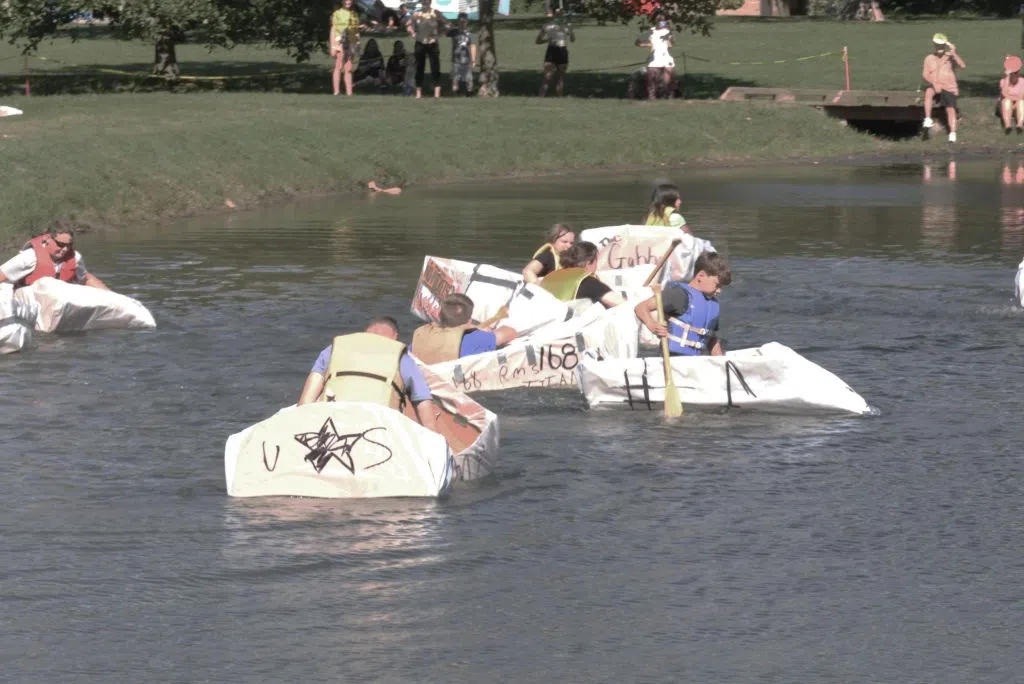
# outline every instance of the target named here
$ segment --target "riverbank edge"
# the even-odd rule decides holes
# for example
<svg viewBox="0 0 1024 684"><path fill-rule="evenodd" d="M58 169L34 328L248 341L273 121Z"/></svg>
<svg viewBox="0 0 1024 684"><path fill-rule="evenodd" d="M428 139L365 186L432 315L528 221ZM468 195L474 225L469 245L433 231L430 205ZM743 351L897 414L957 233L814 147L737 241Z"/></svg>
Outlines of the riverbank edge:
<svg viewBox="0 0 1024 684"><path fill-rule="evenodd" d="M645 164L626 164L590 169L569 168L558 170L545 170L533 173L524 171L509 173L430 181L409 182L402 187L421 189L467 186L498 181L555 180L571 176L600 178L604 176L648 172L654 175L687 171L734 170L812 165L822 167L941 163L961 161L993 160L1015 154L1012 150L991 146L980 146L961 151L952 149L932 152L873 152L851 155L785 157L773 159L734 157L726 159L704 158L700 157L685 161L655 165ZM237 215L299 203L336 198L351 198L364 197L371 192L366 187L340 188L325 192L272 192L242 206L212 206L207 209L161 215L154 218L149 225L168 226L185 220ZM131 225L128 221L89 223L54 217L50 230L69 226L78 234L125 230ZM16 249L32 236L32 231L0 237L0 247L5 250Z"/></svg>

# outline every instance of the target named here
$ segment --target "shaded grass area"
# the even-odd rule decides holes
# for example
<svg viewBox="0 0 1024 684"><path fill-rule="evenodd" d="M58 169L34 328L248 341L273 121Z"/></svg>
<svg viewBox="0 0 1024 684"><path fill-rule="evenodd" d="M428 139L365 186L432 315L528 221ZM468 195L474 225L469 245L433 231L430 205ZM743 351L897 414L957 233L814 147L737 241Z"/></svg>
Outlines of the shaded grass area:
<svg viewBox="0 0 1024 684"><path fill-rule="evenodd" d="M922 60L930 48L930 36L939 30L950 36L969 65L961 75L964 96L996 96L1003 54L1018 50L1022 24L1016 20L924 20L875 23L805 19L760 19L720 18L711 37L683 34L674 51L686 98L715 98L729 85L783 86L815 88L843 88L842 49L849 48L852 86L858 89L918 90ZM30 59L33 93L44 94L167 90L167 83L149 77L153 48L142 41L116 41L103 29L77 29L78 42L66 37L42 44L38 54L48 60ZM177 49L183 74L200 80L182 82L176 88L186 91L206 90L329 93L331 60L323 53L298 66L281 51L248 45L210 51L201 44L184 44ZM586 20L577 27L577 41L570 46L570 71L566 94L578 97L624 97L628 75L642 66L648 52L632 45L639 34L639 24L599 26ZM533 17L515 17L498 22L497 37L504 95L534 95L539 85L544 48L533 43L541 19ZM22 60L10 45L0 46L0 94L23 93L24 80ZM412 47L408 35L374 36L388 56L396 39ZM442 48L442 69L448 70L448 44Z"/></svg>

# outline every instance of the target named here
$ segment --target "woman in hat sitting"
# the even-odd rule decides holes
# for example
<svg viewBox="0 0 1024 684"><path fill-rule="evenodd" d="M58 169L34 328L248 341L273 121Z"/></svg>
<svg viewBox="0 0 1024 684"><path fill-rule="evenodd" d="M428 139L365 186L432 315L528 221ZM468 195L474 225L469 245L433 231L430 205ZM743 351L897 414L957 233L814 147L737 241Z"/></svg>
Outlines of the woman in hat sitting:
<svg viewBox="0 0 1024 684"><path fill-rule="evenodd" d="M1022 126L1024 126L1024 80L1020 76L1020 71L1022 67L1022 60L1014 55L1007 55L1004 61L1004 77L999 81L1000 93L999 112L1002 119L1005 134L1009 135L1013 127L1011 125L1015 115L1016 119L1016 131L1018 135L1022 133Z"/></svg>

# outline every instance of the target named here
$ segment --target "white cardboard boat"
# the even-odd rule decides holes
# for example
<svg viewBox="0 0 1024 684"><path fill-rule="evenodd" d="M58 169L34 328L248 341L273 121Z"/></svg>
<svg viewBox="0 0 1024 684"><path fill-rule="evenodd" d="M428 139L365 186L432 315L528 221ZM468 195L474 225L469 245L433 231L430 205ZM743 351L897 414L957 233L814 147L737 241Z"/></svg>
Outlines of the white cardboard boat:
<svg viewBox="0 0 1024 684"><path fill-rule="evenodd" d="M148 309L135 299L112 291L68 283L52 278L42 278L31 285L15 290L14 297L27 307L39 309L34 324L36 332L69 332L110 329L149 329L157 327L155 321Z"/></svg>
<svg viewBox="0 0 1024 684"><path fill-rule="evenodd" d="M12 284L5 282L0 285L0 355L18 351L31 343L35 322L38 316L38 304L33 300L26 300L15 297L15 291Z"/></svg>
<svg viewBox="0 0 1024 684"><path fill-rule="evenodd" d="M588 229L580 232L580 240L594 243L598 248L598 276L607 283L607 273L629 273L630 281L625 287L629 288L642 284L675 238L683 240L673 252L664 269L661 280L690 280L693 276L693 268L696 258L705 251L715 251L713 245L708 241L675 228L626 224L622 225Z"/></svg>
<svg viewBox="0 0 1024 684"><path fill-rule="evenodd" d="M0 117L15 116L23 115L23 111L17 108L4 105L0 105Z"/></svg>
<svg viewBox="0 0 1024 684"><path fill-rule="evenodd" d="M1023 259L1019 266L1015 279L1015 297L1020 303L1023 308L1024 306L1024 261Z"/></svg>
<svg viewBox="0 0 1024 684"><path fill-rule="evenodd" d="M431 372L447 381L451 387L465 392L506 390L520 387L557 389L576 386L576 368L585 351L600 357L623 358L636 357L638 346L632 303L609 309L599 305L584 308L574 317L564 321L553 322L524 337L518 338L502 349L427 366Z"/></svg>
<svg viewBox="0 0 1024 684"><path fill-rule="evenodd" d="M510 312L508 324L520 331L521 335L539 328L548 323L564 321L580 310L581 306L562 303L538 286L524 283L521 274L491 266L427 255L411 303L411 312L425 321L437 321L440 301L454 293L464 293L474 301L473 318L478 321L490 320L503 307L508 307ZM642 267L596 274L602 281L628 299L635 298L653 267Z"/></svg>
<svg viewBox="0 0 1024 684"><path fill-rule="evenodd" d="M401 412L366 402L324 402L288 407L228 438L224 451L227 493L234 497L287 496L343 498L392 497L437 497L446 494L455 482L481 479L495 468L500 435L496 415L447 385L427 370L426 375L432 389L440 434L427 429Z"/></svg>
<svg viewBox="0 0 1024 684"><path fill-rule="evenodd" d="M728 352L725 356L673 357L671 361L673 377L684 407L695 408L739 407L781 413L841 412L866 415L871 409L865 400L837 376L800 355L790 348L775 342L758 347ZM588 406L610 405L641 410L652 410L664 405L664 367L661 357L598 360L586 354L577 367L577 379Z"/></svg>

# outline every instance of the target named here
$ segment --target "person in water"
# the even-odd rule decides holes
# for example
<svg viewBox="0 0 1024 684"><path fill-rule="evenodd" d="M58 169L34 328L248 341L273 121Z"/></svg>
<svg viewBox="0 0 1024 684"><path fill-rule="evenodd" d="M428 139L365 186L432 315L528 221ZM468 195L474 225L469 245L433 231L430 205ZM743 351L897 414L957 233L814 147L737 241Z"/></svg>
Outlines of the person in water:
<svg viewBox="0 0 1024 684"><path fill-rule="evenodd" d="M441 304L438 323L429 323L418 328L414 333L411 348L412 353L423 362L428 365L493 351L506 345L518 337L518 332L511 327L503 326L491 331L473 325L471 319L474 303L469 297L461 293L455 293L447 297Z"/></svg>
<svg viewBox="0 0 1024 684"><path fill-rule="evenodd" d="M677 186L670 184L660 184L653 190L648 214L645 221L645 225L654 226L662 226L679 228L686 232L690 232L685 219L679 212L681 205L681 196Z"/></svg>
<svg viewBox="0 0 1024 684"><path fill-rule="evenodd" d="M0 266L0 283L9 282L18 288L29 285L43 277L52 277L68 283L79 284L105 290L109 289L100 279L87 270L81 253L74 250L74 231L62 229L52 234L48 233L37 236L24 245L19 253Z"/></svg>
<svg viewBox="0 0 1024 684"><path fill-rule="evenodd" d="M570 224L556 223L546 232L546 242L535 253L522 272L523 278L527 283L536 284L543 278L552 272L560 268L560 254L571 247L575 242L576 236Z"/></svg>
<svg viewBox="0 0 1024 684"><path fill-rule="evenodd" d="M723 354L722 345L716 334L719 328L720 308L717 297L721 290L731 282L731 272L724 258L713 252L704 252L697 258L694 277L687 283L680 281L670 281L663 287L663 305L667 324L656 319L657 299L652 297L636 305L634 311L639 320L653 333L659 337L668 338L670 355L680 356L707 355L719 356Z"/></svg>
<svg viewBox="0 0 1024 684"><path fill-rule="evenodd" d="M304 384L297 402L299 406L318 401L367 401L389 406L400 411L404 409L406 402L412 402L417 417L423 426L436 431L436 418L432 408L432 395L425 377L413 358L408 354L406 346L399 341L399 326L392 317L380 316L371 321L364 332L335 337L332 343L320 352Z"/></svg>
<svg viewBox="0 0 1024 684"><path fill-rule="evenodd" d="M588 299L595 303L599 302L607 308L617 306L625 301L621 295L613 291L596 277L598 249L592 242L578 242L560 255L561 268L544 277L539 285L561 301L567 302L579 299Z"/></svg>

